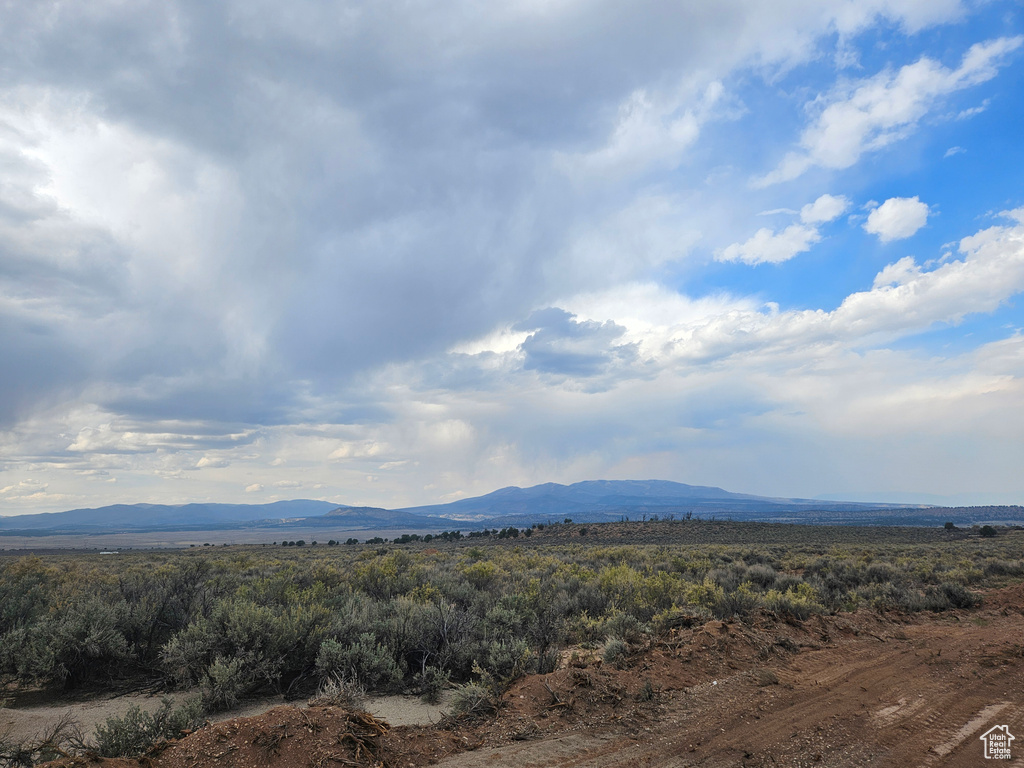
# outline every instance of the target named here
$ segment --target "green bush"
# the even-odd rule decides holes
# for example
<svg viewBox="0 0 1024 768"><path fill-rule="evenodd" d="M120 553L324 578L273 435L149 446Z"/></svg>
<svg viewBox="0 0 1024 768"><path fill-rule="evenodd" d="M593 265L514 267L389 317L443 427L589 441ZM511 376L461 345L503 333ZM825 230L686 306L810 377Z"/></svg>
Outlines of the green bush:
<svg viewBox="0 0 1024 768"><path fill-rule="evenodd" d="M638 642L646 632L646 627L632 614L618 612L602 621L602 630L606 637L612 637L620 639L628 643Z"/></svg>
<svg viewBox="0 0 1024 768"><path fill-rule="evenodd" d="M102 757L135 757L144 753L154 744L162 740L177 738L182 731L194 729L203 721L203 710L198 698L190 699L176 709L169 698L164 698L159 708L153 713L145 712L134 704L123 717L109 717L104 725L96 726L93 749Z"/></svg>
<svg viewBox="0 0 1024 768"><path fill-rule="evenodd" d="M48 616L34 623L19 627L0 638L0 666L22 679L70 689L87 682L109 681L122 675L132 655L121 628L125 607L122 602L111 606L97 597L90 597L69 606L59 614Z"/></svg>
<svg viewBox="0 0 1024 768"><path fill-rule="evenodd" d="M393 691L402 683L403 671L386 647L377 642L372 633L363 633L355 643L345 644L329 639L322 643L316 661L316 671L323 678L333 675L356 681L370 690Z"/></svg>
<svg viewBox="0 0 1024 768"><path fill-rule="evenodd" d="M218 656L206 669L202 684L202 703L204 708L211 712L232 709L239 703L244 696L258 687L261 681L257 669L258 665L250 655L226 659Z"/></svg>
<svg viewBox="0 0 1024 768"><path fill-rule="evenodd" d="M937 586L926 588L924 601L925 609L938 612L952 609L959 609L972 608L980 603L980 598L960 584L949 582L945 582Z"/></svg>
<svg viewBox="0 0 1024 768"><path fill-rule="evenodd" d="M414 682L419 690L423 701L430 704L435 704L440 701L443 693L450 684L450 676L448 672L433 666L428 666L414 677Z"/></svg>
<svg viewBox="0 0 1024 768"><path fill-rule="evenodd" d="M166 643L162 653L162 666L171 679L182 685L202 684L207 704L212 708L224 708L241 697L266 686L280 689L283 683L312 671L321 640L326 630L329 614L325 606L308 607L300 604L284 608L272 605L258 605L251 600L234 599L217 603L209 618L200 617Z"/></svg>
<svg viewBox="0 0 1024 768"><path fill-rule="evenodd" d="M610 637L605 644L602 653L602 659L604 663L618 665L623 659L627 651L627 646L620 638L614 637Z"/></svg>
<svg viewBox="0 0 1024 768"><path fill-rule="evenodd" d="M472 682L455 688L451 701L451 711L455 716L470 717L476 717L496 712L499 702L499 698L491 688L483 684Z"/></svg>
<svg viewBox="0 0 1024 768"><path fill-rule="evenodd" d="M499 684L503 686L525 674L532 660L533 655L527 641L521 638L493 641L488 645L485 662L482 666L485 672L489 673Z"/></svg>

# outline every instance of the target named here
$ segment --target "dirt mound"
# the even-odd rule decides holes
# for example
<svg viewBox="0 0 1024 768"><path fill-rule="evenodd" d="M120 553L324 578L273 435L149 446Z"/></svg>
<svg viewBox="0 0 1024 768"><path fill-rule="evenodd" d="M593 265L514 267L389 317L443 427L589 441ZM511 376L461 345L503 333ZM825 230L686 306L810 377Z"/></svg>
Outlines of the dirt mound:
<svg viewBox="0 0 1024 768"><path fill-rule="evenodd" d="M60 767L139 768L362 766L471 768L503 764L599 768L616 765L687 766L975 766L984 760L979 736L994 725L1005 725L1021 739L1024 732L1024 584L989 592L981 609L905 617L864 611L789 623L764 616L748 622L712 622L675 629L662 637L631 648L613 664L603 663L596 652L577 649L556 672L521 679L507 691L496 716L469 721L449 721L435 726L392 728L369 715L328 708L277 708L258 717L240 718L204 728L175 743L162 745L138 761L62 761ZM1024 747L1014 746L1013 758L1023 764Z"/></svg>
<svg viewBox="0 0 1024 768"><path fill-rule="evenodd" d="M139 760L99 759L89 756L62 761L48 765L81 768L100 765L110 768L157 766L161 768L195 768L199 766L220 766L224 768L247 768L272 765L278 768L320 768L331 765L371 766L384 764L383 738L390 729L386 723L364 712L350 712L336 707L311 707L306 710L282 705L256 717L237 718L203 728L180 740L158 744Z"/></svg>

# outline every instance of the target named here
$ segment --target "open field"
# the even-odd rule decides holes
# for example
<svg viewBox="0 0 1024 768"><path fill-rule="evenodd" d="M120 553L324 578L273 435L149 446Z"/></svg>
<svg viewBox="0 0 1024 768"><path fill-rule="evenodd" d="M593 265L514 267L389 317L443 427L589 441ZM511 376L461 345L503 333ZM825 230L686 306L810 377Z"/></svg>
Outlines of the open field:
<svg viewBox="0 0 1024 768"><path fill-rule="evenodd" d="M972 530L967 528L945 531L942 527L900 526L805 525L792 523L746 522L694 519L690 520L544 525L542 530L534 530L532 543L524 537L514 540L517 545L536 545L540 543L599 542L629 544L808 544L884 543L915 544L944 542L969 538ZM0 556L19 556L33 552L58 553L63 550L79 552L136 549L180 549L192 547L234 545L265 547L287 540L317 541L322 544L331 539L342 541L352 537L364 542L375 537L392 540L406 534L423 535L440 532L397 528L296 528L127 532L112 534L0 534ZM470 528L450 520L449 528L469 532Z"/></svg>
<svg viewBox="0 0 1024 768"><path fill-rule="evenodd" d="M342 540L352 537L364 540L375 537L392 538L407 533L424 533L423 529L356 529L340 526L313 529L307 528L244 529L224 530L153 531L98 534L66 534L34 535L6 534L0 535L0 557L10 554L17 556L35 551L56 552L60 550L89 551L136 549L179 549L210 544L215 546L230 545L267 546L286 540L299 540L325 542L331 539Z"/></svg>
<svg viewBox="0 0 1024 768"><path fill-rule="evenodd" d="M146 686L200 697L208 718L218 718L257 698L305 701L324 680L377 695L449 692L455 717L446 726L392 731L310 709L325 730L362 727L379 760L389 765L481 765L507 759L526 765L839 765L952 764L975 755L977 724L1019 724L1024 603L1024 531L1002 529L989 539L975 531L911 528L829 528L703 521L544 526L533 531L425 543L303 547L237 546L124 552L116 556L87 552L0 558L0 664L13 710L40 705L40 695L54 702ZM230 745L234 733L292 733L287 708L195 733L151 765L185 765L216 738ZM284 749L259 764L290 766ZM322 752L326 747L296 740L295 748ZM228 754L207 764L241 765Z"/></svg>

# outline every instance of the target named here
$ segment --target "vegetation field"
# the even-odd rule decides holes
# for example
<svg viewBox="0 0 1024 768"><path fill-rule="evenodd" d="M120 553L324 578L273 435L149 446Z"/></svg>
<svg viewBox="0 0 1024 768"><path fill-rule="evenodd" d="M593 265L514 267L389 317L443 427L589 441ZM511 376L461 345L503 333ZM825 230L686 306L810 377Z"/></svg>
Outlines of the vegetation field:
<svg viewBox="0 0 1024 768"><path fill-rule="evenodd" d="M527 673L554 673L568 653L587 654L613 665L641 643L711 621L800 623L817 616L840 616L864 610L882 615L936 614L975 607L982 593L1024 578L1024 530L998 529L993 537L956 529L836 528L699 521L660 521L591 525L563 524L465 537L455 534L394 542L292 546L217 546L116 554L54 554L0 558L0 666L9 699L28 689L59 691L152 685L197 692L191 711L166 711L160 724L114 723L111 728L176 727L256 694L275 693L304 698L321 691L340 699L361 693L414 692L430 699L451 688L456 713L492 711L503 691ZM107 731L105 754L131 753Z"/></svg>

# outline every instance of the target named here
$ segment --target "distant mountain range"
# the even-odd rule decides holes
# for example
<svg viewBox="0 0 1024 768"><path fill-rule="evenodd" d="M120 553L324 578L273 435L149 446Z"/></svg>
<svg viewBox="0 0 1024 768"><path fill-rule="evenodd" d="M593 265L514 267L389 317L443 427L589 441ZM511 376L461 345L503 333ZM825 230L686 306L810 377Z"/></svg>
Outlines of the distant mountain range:
<svg viewBox="0 0 1024 768"><path fill-rule="evenodd" d="M809 510L832 511L849 511L869 509L904 509L911 505L874 504L766 497L734 493L715 487L689 485L675 482L655 480L639 481L615 481L597 480L565 485L548 483L527 488L507 487L483 496L437 505L406 508L400 511L416 514L438 516L473 521L512 516L543 517L560 516L617 519L627 515L687 513L708 515L723 513L745 516L756 513L796 513Z"/></svg>
<svg viewBox="0 0 1024 768"><path fill-rule="evenodd" d="M824 524L939 525L948 520L960 525L989 522L1024 524L1024 508L1018 506L954 508L764 497L729 492L717 487L696 486L666 481L612 481L598 480L565 485L548 483L527 488L507 487L485 495L444 504L395 509L338 505L327 501L297 500L258 505L222 504L157 505L153 504L118 505L53 513L0 517L0 534L40 535L78 533L84 534L170 530L210 530L300 528L328 528L354 531L376 529L438 530L456 528L465 530L559 521L569 517L577 523L692 516L706 518Z"/></svg>

